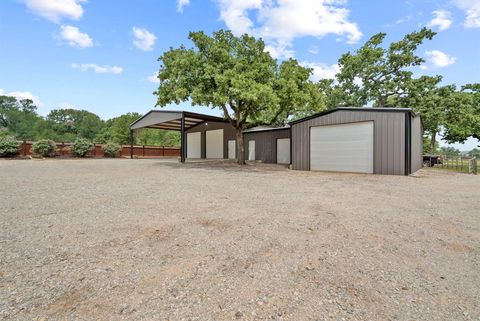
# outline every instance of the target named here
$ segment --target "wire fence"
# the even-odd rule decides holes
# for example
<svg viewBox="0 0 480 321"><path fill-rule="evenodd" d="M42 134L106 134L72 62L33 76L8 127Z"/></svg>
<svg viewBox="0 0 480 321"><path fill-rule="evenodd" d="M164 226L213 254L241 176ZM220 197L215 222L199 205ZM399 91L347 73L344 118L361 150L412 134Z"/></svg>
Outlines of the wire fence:
<svg viewBox="0 0 480 321"><path fill-rule="evenodd" d="M480 169L480 162L474 157L450 156L441 155L441 156L424 157L424 166L431 167L439 168L452 171L473 174L477 174Z"/></svg>

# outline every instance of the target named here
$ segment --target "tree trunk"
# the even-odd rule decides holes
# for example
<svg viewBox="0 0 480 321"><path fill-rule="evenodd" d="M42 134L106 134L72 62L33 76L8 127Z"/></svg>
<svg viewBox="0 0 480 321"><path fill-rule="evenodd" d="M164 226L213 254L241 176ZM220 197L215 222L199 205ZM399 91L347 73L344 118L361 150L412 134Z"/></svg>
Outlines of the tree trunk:
<svg viewBox="0 0 480 321"><path fill-rule="evenodd" d="M431 134L430 143L430 154L433 155L435 154L436 136L436 132L432 132Z"/></svg>
<svg viewBox="0 0 480 321"><path fill-rule="evenodd" d="M236 128L236 132L237 148L237 158L238 164L243 165L245 164L245 153L244 146L243 133L241 128Z"/></svg>

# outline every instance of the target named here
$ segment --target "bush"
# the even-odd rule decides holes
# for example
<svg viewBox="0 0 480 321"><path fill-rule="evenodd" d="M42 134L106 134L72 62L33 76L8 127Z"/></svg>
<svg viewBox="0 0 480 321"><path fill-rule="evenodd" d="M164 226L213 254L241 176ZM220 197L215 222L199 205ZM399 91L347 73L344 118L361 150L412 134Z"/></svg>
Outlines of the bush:
<svg viewBox="0 0 480 321"><path fill-rule="evenodd" d="M14 137L10 136L0 137L0 157L12 157L17 155L19 151L19 144Z"/></svg>
<svg viewBox="0 0 480 321"><path fill-rule="evenodd" d="M84 138L77 138L73 144L70 149L71 149L72 153L78 157L85 157L88 153L90 151L94 148L94 144L90 141Z"/></svg>
<svg viewBox="0 0 480 321"><path fill-rule="evenodd" d="M55 142L51 140L44 139L36 142L31 146L31 151L35 154L40 155L44 157L54 157L57 150L57 148Z"/></svg>
<svg viewBox="0 0 480 321"><path fill-rule="evenodd" d="M106 157L115 157L119 156L119 153L122 147L119 145L115 143L109 143L102 148Z"/></svg>

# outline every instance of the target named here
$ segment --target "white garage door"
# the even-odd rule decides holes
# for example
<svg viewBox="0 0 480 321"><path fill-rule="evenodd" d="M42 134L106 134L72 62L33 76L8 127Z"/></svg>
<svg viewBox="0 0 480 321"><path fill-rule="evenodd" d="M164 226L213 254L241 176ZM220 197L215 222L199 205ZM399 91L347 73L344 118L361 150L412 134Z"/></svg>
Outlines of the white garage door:
<svg viewBox="0 0 480 321"><path fill-rule="evenodd" d="M218 129L220 130L214 130L206 131L206 158L223 158L223 129Z"/></svg>
<svg viewBox="0 0 480 321"><path fill-rule="evenodd" d="M187 133L187 158L201 158L201 133L199 132L196 132L192 133Z"/></svg>
<svg viewBox="0 0 480 321"><path fill-rule="evenodd" d="M280 164L290 164L290 139L288 138L284 138L282 139L277 139L277 163Z"/></svg>
<svg viewBox="0 0 480 321"><path fill-rule="evenodd" d="M312 127L310 134L310 169L313 170L348 172L373 173L373 122L355 123Z"/></svg>
<svg viewBox="0 0 480 321"><path fill-rule="evenodd" d="M234 140L229 140L228 143L228 159L235 159L236 151L236 141Z"/></svg>
<svg viewBox="0 0 480 321"><path fill-rule="evenodd" d="M248 160L255 160L255 140L249 140L248 143Z"/></svg>

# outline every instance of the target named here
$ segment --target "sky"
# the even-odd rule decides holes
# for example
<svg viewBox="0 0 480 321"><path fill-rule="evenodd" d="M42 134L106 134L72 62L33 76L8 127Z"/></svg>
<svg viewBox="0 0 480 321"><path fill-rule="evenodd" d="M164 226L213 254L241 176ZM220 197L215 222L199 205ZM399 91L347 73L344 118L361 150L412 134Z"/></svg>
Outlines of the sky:
<svg viewBox="0 0 480 321"><path fill-rule="evenodd" d="M0 0L0 94L34 99L41 115L46 115L51 109L68 108L86 109L106 119L128 112L144 113L155 106L156 98L153 93L158 84L155 76L159 68L158 57L170 48L184 45L191 47L188 37L188 31L203 31L210 34L219 29L229 29L238 35L247 33L264 39L271 55L280 60L293 57L306 66L313 68L312 79L332 78L338 70L337 61L341 54L354 51L377 32L387 32L387 42L400 40L405 34L426 26L437 32L437 36L420 47L417 53L427 61L421 66L414 69L415 76L442 74L444 84L462 84L480 82L480 0L213 0ZM187 103L165 107L219 115L218 111L203 107L192 107ZM465 145L453 145L462 150L474 148L479 142L470 139Z"/></svg>

